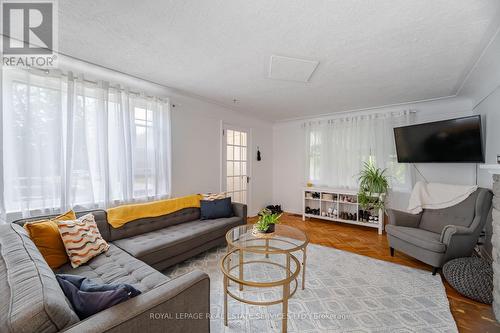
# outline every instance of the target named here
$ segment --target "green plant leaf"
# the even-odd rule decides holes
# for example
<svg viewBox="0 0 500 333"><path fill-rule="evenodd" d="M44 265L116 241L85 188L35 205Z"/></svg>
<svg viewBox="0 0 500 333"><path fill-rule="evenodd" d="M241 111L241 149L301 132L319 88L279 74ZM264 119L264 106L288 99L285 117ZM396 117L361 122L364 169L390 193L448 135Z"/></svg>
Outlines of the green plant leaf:
<svg viewBox="0 0 500 333"><path fill-rule="evenodd" d="M373 162L369 161L364 163L361 171L359 175L359 185L358 202L363 209L384 209L385 205L382 198L387 194L389 187L388 177L385 175L386 169L377 168Z"/></svg>

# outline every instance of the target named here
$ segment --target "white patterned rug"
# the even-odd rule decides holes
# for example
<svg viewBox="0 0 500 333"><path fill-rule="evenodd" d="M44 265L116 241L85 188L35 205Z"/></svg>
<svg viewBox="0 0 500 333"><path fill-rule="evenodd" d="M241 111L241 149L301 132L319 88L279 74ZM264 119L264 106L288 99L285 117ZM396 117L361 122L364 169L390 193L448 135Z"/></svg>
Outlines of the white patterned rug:
<svg viewBox="0 0 500 333"><path fill-rule="evenodd" d="M443 284L439 276L434 276L429 272L403 266L331 248L310 244L307 249L306 282L306 289L301 291L300 282L296 293L289 301L288 332L457 332L457 328L451 313ZM223 276L219 267L219 261L225 253L225 248L220 247L204 253L164 271L166 275L173 278L197 268L207 273L211 281L211 333L226 332L281 332L281 304L270 306L258 306L243 304L229 297L229 320L228 327L223 326ZM260 281L268 281L283 278L283 272L270 265L250 265L244 271L245 279ZM240 294L247 299L265 301L281 298L281 289L258 289L247 288ZM233 292L239 294L233 282L230 287ZM274 261L280 261L280 257L270 257Z"/></svg>

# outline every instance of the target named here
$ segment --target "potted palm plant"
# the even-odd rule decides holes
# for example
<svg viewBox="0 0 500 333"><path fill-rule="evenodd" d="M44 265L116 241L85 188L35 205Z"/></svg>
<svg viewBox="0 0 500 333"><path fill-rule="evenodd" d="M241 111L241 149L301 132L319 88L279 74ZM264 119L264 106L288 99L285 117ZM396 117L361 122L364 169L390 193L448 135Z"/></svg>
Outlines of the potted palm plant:
<svg viewBox="0 0 500 333"><path fill-rule="evenodd" d="M389 188L388 177L385 175L386 169L377 168L373 162L369 161L364 163L363 168L359 176L359 183L358 204L364 209L385 209L385 204L384 200Z"/></svg>
<svg viewBox="0 0 500 333"><path fill-rule="evenodd" d="M259 214L259 218L257 223L255 224L255 228L258 233L271 233L275 231L275 224L279 224L279 220L282 215L283 214L273 213L268 209L267 208L262 210Z"/></svg>

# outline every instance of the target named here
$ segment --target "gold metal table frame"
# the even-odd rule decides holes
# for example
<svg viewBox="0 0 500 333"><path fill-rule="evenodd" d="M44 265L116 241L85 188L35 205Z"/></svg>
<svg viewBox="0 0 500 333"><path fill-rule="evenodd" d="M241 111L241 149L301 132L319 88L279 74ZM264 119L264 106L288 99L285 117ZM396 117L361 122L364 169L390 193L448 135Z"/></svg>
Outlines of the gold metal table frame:
<svg viewBox="0 0 500 333"><path fill-rule="evenodd" d="M240 302L252 305L266 306L282 303L282 332L287 332L288 306L288 300L294 295L298 288L298 277L302 269L302 289L305 288L306 249L309 242L307 235L298 229L287 226L276 226L276 239L273 235L261 238L258 237L247 239L241 243L233 239L233 232L238 231L244 231L247 237L252 231L252 225L233 228L226 235L226 239L228 243L227 252L221 260L219 265L224 276L223 282L224 298L224 325L228 327L228 296ZM244 286L260 288L265 288L282 287L282 298L270 301L258 301L248 300L235 294L228 289L230 280L239 285L239 290L242 291ZM263 264L275 266L285 271L285 278L280 280L264 282L249 281L244 279L244 265ZM245 260L244 253L246 252L257 254L263 254L266 260ZM285 265L269 260L269 254L276 255L285 255ZM291 237L284 231L292 231L303 239L294 242L278 237ZM239 261L235 264L231 266L231 258L233 254L237 254ZM292 253L302 250L302 262ZM231 273L238 268L238 275ZM293 282L295 283L293 290L290 288ZM280 243L284 246L279 248Z"/></svg>

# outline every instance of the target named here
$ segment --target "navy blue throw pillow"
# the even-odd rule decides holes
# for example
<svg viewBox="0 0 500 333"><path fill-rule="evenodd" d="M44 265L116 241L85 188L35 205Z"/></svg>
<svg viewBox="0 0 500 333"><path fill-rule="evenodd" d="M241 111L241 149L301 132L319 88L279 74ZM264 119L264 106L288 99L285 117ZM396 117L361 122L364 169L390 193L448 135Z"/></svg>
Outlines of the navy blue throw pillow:
<svg viewBox="0 0 500 333"><path fill-rule="evenodd" d="M223 218L233 217L233 211L231 202L231 198L223 198L225 199L207 200L201 200L200 202L201 220Z"/></svg>
<svg viewBox="0 0 500 333"><path fill-rule="evenodd" d="M127 284L98 284L91 280L85 277L75 275L63 274L56 274L56 278L64 293L72 305L78 317L82 320L92 315L136 296L142 293L132 286Z"/></svg>

